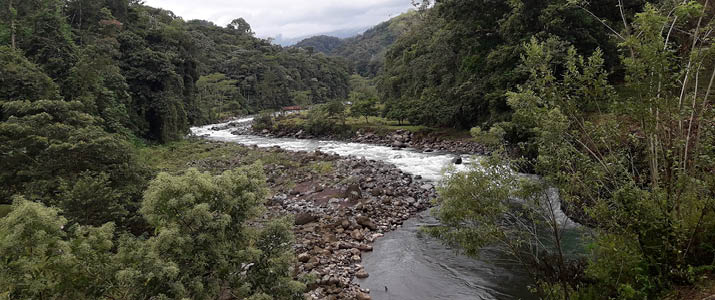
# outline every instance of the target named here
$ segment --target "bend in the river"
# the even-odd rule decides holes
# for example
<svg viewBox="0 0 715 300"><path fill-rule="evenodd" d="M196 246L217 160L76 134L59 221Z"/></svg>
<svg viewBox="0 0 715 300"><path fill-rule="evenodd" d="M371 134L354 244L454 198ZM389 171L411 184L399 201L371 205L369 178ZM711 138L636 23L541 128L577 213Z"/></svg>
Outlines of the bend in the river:
<svg viewBox="0 0 715 300"><path fill-rule="evenodd" d="M460 255L440 242L420 233L419 226L426 224L433 224L437 222L427 211L405 223L401 229L388 233L374 243L374 252L364 255L362 263L371 277L357 281L364 288L368 288L373 299L525 299L533 298L526 288L528 281L525 275L519 272L516 267L498 263L500 256L492 253L486 253L482 259L477 260ZM396 150L389 147L367 144L333 141L286 138L272 138L250 135L233 135L228 124L249 126L253 118L249 117L224 123L192 128L192 134L208 139L264 147L278 146L289 151L318 151L346 156L363 157L367 159L383 161L393 164L405 172L421 176L424 180L436 182L442 178L445 167L450 166L455 155L447 153L424 153L409 149ZM456 165L456 169L464 169L464 165Z"/></svg>

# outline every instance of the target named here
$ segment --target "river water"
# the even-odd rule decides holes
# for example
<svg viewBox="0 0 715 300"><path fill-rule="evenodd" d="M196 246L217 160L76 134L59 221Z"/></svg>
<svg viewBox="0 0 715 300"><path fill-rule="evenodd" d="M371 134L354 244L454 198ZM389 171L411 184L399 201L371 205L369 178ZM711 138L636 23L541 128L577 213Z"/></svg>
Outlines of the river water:
<svg viewBox="0 0 715 300"><path fill-rule="evenodd" d="M364 288L370 289L371 299L380 300L402 299L417 300L440 299L535 299L528 293L527 286L530 283L527 276L519 271L517 266L510 265L503 261L498 254L487 251L480 259L473 259L460 255L437 240L420 233L419 226L437 224L437 220L430 216L428 212L424 212L418 216L409 220L398 230L388 233L373 244L374 252L363 254L362 263L370 277L356 281ZM271 138L249 135L231 135L232 129L212 130L228 124L223 123L192 128L192 134L208 139L264 147L279 146L283 149L291 151L313 151L318 150L343 156L352 156L392 163L405 172L422 176L423 180L437 182L444 176L445 168L451 165L455 154L441 153L424 153L410 149L395 150L389 147L357 143L285 138ZM251 118L245 118L230 122L250 126ZM455 170L464 170L466 166L456 165ZM463 160L477 159L464 156Z"/></svg>

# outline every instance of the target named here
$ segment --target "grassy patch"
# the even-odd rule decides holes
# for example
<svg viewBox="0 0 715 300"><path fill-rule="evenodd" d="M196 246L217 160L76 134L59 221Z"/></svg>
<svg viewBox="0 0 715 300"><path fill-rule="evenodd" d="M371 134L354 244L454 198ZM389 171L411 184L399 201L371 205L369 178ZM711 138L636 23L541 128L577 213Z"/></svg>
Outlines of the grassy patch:
<svg viewBox="0 0 715 300"><path fill-rule="evenodd" d="M316 173L321 174L328 174L333 171L333 163L331 162L315 162L311 164L310 163L309 168Z"/></svg>
<svg viewBox="0 0 715 300"><path fill-rule="evenodd" d="M162 145L145 147L140 150L141 161L157 172L179 173L191 167L195 167L202 171L208 171L214 173L219 173L225 170L249 164L259 160L263 161L265 164L276 163L288 166L298 167L300 165L292 160L284 153L266 151L231 143L208 142L196 139L189 139Z"/></svg>

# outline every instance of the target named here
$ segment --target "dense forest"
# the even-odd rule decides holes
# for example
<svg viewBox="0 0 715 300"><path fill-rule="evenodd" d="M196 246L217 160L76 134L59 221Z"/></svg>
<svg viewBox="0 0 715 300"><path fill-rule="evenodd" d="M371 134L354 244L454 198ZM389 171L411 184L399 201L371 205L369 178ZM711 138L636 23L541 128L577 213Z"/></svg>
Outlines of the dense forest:
<svg viewBox="0 0 715 300"><path fill-rule="evenodd" d="M142 5L134 1L3 1L2 20L0 43L6 46L5 57L35 65L58 86L59 98L69 101L80 101L106 122L105 127L114 133L126 128L139 137L164 141L173 140L185 134L189 125L215 121L222 112L246 113L293 104L295 94L308 94L311 101L318 103L346 97L348 93L348 68L339 60L297 49L284 49L254 36L249 24L240 18L223 28L209 22L196 20L187 22L167 11ZM8 90L2 100L21 100L49 99L36 90L34 97L19 97L19 91ZM10 78L19 81L22 76L36 76L29 71L7 70L20 73ZM3 84L3 88L12 89L12 84ZM22 93L33 93L23 89Z"/></svg>
<svg viewBox="0 0 715 300"><path fill-rule="evenodd" d="M421 11L422 16L417 24L399 38L387 52L384 71L379 80L379 90L387 106L386 113L407 118L411 123L468 128L481 124L491 124L508 119L511 111L506 102L506 92L527 78L527 73L523 68L519 68L520 56L524 54L523 44L533 37L544 38L552 36L557 38L562 48L572 44L581 53L588 55L599 49L604 53L605 65L614 81L623 76L618 61L619 53L608 29L601 22L617 30L623 27L617 0L600 2L589 7L588 12L572 1L437 1L433 8ZM643 7L645 1L629 0L623 4L624 13L630 18Z"/></svg>
<svg viewBox="0 0 715 300"><path fill-rule="evenodd" d="M310 104L348 97L348 67L342 60L300 49L286 49L254 36L249 24L239 17L224 28L205 21L186 21L165 10L149 7L136 0L1 0L0 9L0 203L3 217L0 221L0 299L209 299L230 291L236 298L269 299L301 298L305 284L294 280L290 271L292 255L290 224L280 220L253 229L244 223L261 215L266 191L262 168L259 164L218 175L189 171L181 175L156 174L139 155L139 146L183 139L191 125L204 124L223 118L296 103L296 99ZM261 268L235 272L249 262L261 264Z"/></svg>
<svg viewBox="0 0 715 300"><path fill-rule="evenodd" d="M0 0L0 299L303 299L314 281L296 275L291 218L266 219L264 202L270 193L261 160L239 166L226 161L227 171L203 174L183 163L181 172L171 174L150 166L153 158L143 154L151 145L173 154L172 142L184 139L191 126L209 124L235 116L262 112L255 125L276 126L267 111L285 106L322 104L304 115L306 133L318 136L335 128L351 130L348 114L366 124L380 116L408 135L409 128L458 128L489 149L483 158L460 172L448 173L437 189L434 213L443 222L424 231L468 255L478 257L485 249L502 251L531 276L533 293L544 299L658 299L675 289L709 282L711 292L715 266L715 119L712 107L715 90L715 3L709 0L607 0L592 3L570 0L413 0L416 8L350 39L315 36L287 49L256 37L250 25L240 17L224 27L202 20L185 20L166 10L145 6L141 0ZM576 220L584 246L573 256L563 242L574 226ZM537 174L538 180L521 176L524 171ZM336 222L342 234L351 226ZM562 207L569 218L553 213Z"/></svg>
<svg viewBox="0 0 715 300"><path fill-rule="evenodd" d="M345 58L351 65L353 72L364 77L375 77L383 68L385 61L385 54L390 46L401 36L411 29L413 25L417 22L418 16L417 11L411 11L402 14L387 21L379 24L369 29L362 34L352 37L344 39L321 35L302 40L293 47L308 49L324 53L327 55Z"/></svg>
<svg viewBox="0 0 715 300"><path fill-rule="evenodd" d="M495 152L464 172L450 175L439 192L435 213L444 224L426 229L433 235L471 255L478 256L486 249L500 249L531 275L536 284L531 289L543 299L700 299L712 295L712 272L715 265L715 128L712 96L715 85L714 4L710 1L603 1L589 5L575 1L444 1L423 12L426 20L400 39L389 51L378 90L383 94L388 109L407 114L407 119L420 123L475 127L470 131L476 139L493 143ZM703 296L667 295L668 290L696 285L704 279L708 290ZM580 230L584 246L579 254L565 243L572 232ZM525 170L541 175L537 181L516 173ZM554 212L563 207L571 220Z"/></svg>

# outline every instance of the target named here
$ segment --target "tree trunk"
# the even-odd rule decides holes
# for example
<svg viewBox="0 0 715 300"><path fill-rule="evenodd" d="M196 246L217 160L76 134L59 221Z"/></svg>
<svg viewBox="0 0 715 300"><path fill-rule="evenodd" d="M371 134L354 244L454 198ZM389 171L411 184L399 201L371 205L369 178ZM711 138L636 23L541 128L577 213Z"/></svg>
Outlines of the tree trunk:
<svg viewBox="0 0 715 300"><path fill-rule="evenodd" d="M12 2L12 0L10 0L9 3L9 10L11 17L11 46L14 51L16 48L16 34L15 15L16 15L13 9Z"/></svg>

